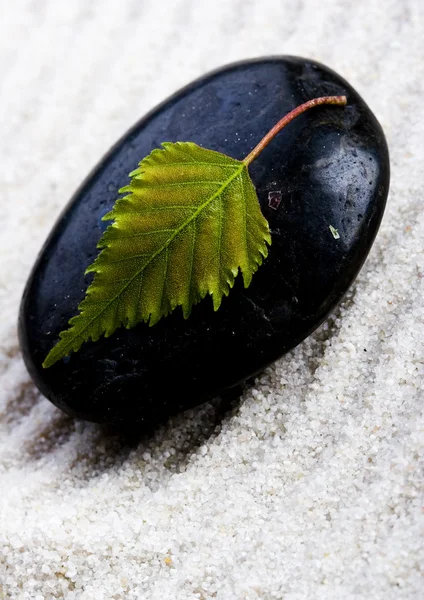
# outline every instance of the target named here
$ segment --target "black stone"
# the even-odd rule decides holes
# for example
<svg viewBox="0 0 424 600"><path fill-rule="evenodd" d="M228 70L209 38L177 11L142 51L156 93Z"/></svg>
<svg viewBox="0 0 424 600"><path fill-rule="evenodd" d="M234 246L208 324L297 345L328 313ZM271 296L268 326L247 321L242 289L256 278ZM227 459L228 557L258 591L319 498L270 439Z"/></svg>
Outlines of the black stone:
<svg viewBox="0 0 424 600"><path fill-rule="evenodd" d="M325 66L301 58L277 57L249 61L228 66L191 83L143 118L111 149L78 190L50 234L38 258L24 292L19 319L20 340L26 365L37 386L53 403L71 415L98 422L125 424L153 422L217 396L257 373L308 336L337 305L357 275L369 251L381 221L389 186L389 157L383 131L367 105L345 80ZM312 97L347 94L348 107L318 106L296 119L272 141L249 169L264 213L270 224L273 242L268 259L254 276L251 286L245 291L239 277L233 290L215 314L209 297L195 307L186 322L179 309L150 329L145 323L128 330L122 328L109 338L83 344L81 350L46 370L40 366L84 296L91 277L82 275L97 254L96 245L106 224L100 220L116 201L118 189L128 183L128 175L142 158L164 141L191 141L242 160L270 128L287 112ZM338 230L341 239L334 238L329 225Z"/></svg>

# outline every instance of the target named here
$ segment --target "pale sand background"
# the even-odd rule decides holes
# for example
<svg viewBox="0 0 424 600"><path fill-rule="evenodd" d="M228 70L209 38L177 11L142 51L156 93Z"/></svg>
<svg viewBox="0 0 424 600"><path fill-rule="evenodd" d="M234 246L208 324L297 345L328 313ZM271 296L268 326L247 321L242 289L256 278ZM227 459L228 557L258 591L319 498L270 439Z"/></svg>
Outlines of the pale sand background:
<svg viewBox="0 0 424 600"><path fill-rule="evenodd" d="M0 292L0 598L112 600L401 599L423 599L422 484L423 480L424 198L424 4L421 0L271 1L198 1L1 0L0 23L0 175L1 179ZM173 91L208 70L237 59L277 53L303 55L323 61L349 80L375 111L387 135L391 151L392 181L388 207L379 236L363 271L340 310L318 332L268 370L232 411L224 412L217 402L185 415L137 447L130 447L115 437L108 438L94 425L71 421L37 393L24 368L18 346L16 329L17 311L23 286L36 254L58 214L84 176L110 146L138 118Z"/></svg>

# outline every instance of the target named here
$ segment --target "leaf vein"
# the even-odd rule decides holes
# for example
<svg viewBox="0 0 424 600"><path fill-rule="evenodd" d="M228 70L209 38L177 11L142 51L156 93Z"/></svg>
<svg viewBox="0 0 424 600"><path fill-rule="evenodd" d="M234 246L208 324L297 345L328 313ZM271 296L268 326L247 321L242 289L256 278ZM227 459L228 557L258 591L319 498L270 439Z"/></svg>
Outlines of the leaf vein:
<svg viewBox="0 0 424 600"><path fill-rule="evenodd" d="M194 258L194 253L197 234L197 230L195 226L191 229L193 229L192 242L190 255L191 255L189 274L188 298L188 310L190 310L191 289L192 287L193 268Z"/></svg>
<svg viewBox="0 0 424 600"><path fill-rule="evenodd" d="M125 216L141 216L147 212L152 212L165 211L169 209L186 209L195 210L199 207L195 205L169 205L167 206L158 206L146 207L141 211L123 212L115 216L111 216L109 220L120 219Z"/></svg>
<svg viewBox="0 0 424 600"><path fill-rule="evenodd" d="M249 257L248 251L247 228L247 205L243 183L243 179L240 173L240 177L238 177L239 185L240 183L241 192L243 199L243 210L244 224L243 231L244 235L245 257L246 265L248 262L248 255Z"/></svg>
<svg viewBox="0 0 424 600"><path fill-rule="evenodd" d="M165 249L165 263L163 277L163 282L161 294L161 299L159 305L159 310L164 312L163 309L163 303L164 295L166 284L166 280L168 268L169 258L169 247L168 245Z"/></svg>
<svg viewBox="0 0 424 600"><path fill-rule="evenodd" d="M149 231L134 233L135 234L125 236L121 235L113 242L124 240L136 238L140 237L145 236L162 233L167 233L172 232L175 230L173 229L161 229L159 230Z"/></svg>
<svg viewBox="0 0 424 600"><path fill-rule="evenodd" d="M114 264L118 264L129 260L140 258L147 256L150 256L150 253L142 253L140 254L134 255L111 261L112 260L108 260L108 265ZM130 279L132 278L128 278L128 280Z"/></svg>
<svg viewBox="0 0 424 600"><path fill-rule="evenodd" d="M238 165L230 164L215 162L190 162L182 161L180 162L170 162L162 163L161 166L182 166L180 165L189 166L215 166L227 168L230 168L234 170L238 169L239 167Z"/></svg>
<svg viewBox="0 0 424 600"><path fill-rule="evenodd" d="M222 243L223 218L222 211L222 195L218 197L219 215L219 222L218 245L217 251L218 257L218 276L220 279L222 267L221 249Z"/></svg>
<svg viewBox="0 0 424 600"><path fill-rule="evenodd" d="M134 188L136 189L131 191L134 195L143 190L165 189L171 187L194 186L199 186L211 184L220 185L224 182L215 180L201 180L203 181L194 180L192 181L172 182L161 183L149 185L142 183L141 188ZM135 179L140 181L140 179Z"/></svg>
<svg viewBox="0 0 424 600"><path fill-rule="evenodd" d="M140 279L138 288L137 293L137 297L135 307L135 313L136 317L135 318L137 317L137 313L139 306L141 297L141 293L142 283L144 278L143 275L145 274L141 273L140 275Z"/></svg>

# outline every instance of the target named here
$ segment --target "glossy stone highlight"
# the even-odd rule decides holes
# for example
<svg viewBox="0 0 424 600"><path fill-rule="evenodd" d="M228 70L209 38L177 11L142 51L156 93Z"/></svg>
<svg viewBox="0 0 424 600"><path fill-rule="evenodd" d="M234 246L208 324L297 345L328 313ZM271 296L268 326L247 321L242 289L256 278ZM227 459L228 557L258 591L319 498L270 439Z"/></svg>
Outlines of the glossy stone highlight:
<svg viewBox="0 0 424 600"><path fill-rule="evenodd" d="M148 114L114 146L79 189L53 229L38 258L24 292L19 319L20 338L26 364L37 386L51 401L71 415L99 422L122 424L154 422L220 394L249 378L300 342L318 326L341 299L359 272L375 237L384 210L389 184L389 160L384 134L370 110L349 84L328 68L308 60L291 57L278 57L234 64L195 81ZM81 350L46 370L40 365L82 300L91 277L82 275L97 253L96 245L106 225L100 218L114 205L118 189L128 183L128 175L143 157L164 141L190 141L242 160L284 114L311 98L330 95L347 95L348 107L321 106L306 113L284 128L249 168L264 214L270 224L273 242L267 260L254 276L251 286L245 290L239 277L233 290L215 314L210 297L195 306L189 319L185 321L179 309L150 329L144 322L130 330L120 329L109 338L84 344Z"/></svg>

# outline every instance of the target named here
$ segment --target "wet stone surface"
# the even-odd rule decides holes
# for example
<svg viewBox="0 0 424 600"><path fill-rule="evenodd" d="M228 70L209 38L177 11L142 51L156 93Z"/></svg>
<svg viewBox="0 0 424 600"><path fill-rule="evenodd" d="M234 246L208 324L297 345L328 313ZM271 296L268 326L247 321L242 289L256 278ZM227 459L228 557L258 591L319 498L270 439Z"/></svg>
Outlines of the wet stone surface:
<svg viewBox="0 0 424 600"><path fill-rule="evenodd" d="M221 394L255 374L307 337L339 302L355 278L370 249L382 218L389 186L389 160L384 134L369 108L347 82L326 67L302 58L284 57L237 63L201 78L170 98L137 123L100 162L73 198L54 227L37 260L25 290L19 318L20 339L26 365L38 388L54 403L69 414L93 421L125 425L155 422ZM116 201L117 190L128 182L128 174L144 156L164 141L191 141L242 160L281 116L312 97L347 94L348 107L321 106L297 118L273 140L249 169L264 213L269 222L273 241L268 258L253 278L251 286L245 290L239 277L234 288L215 314L210 297L194 307L189 320L184 320L179 309L150 329L145 323L128 330L122 328L109 338L83 344L82 349L46 370L40 366L83 298L91 277L82 275L97 254L96 245L107 223L100 220Z"/></svg>

